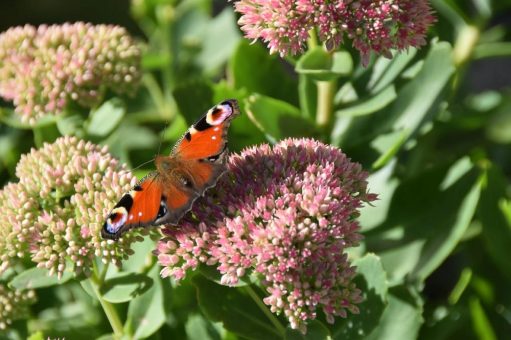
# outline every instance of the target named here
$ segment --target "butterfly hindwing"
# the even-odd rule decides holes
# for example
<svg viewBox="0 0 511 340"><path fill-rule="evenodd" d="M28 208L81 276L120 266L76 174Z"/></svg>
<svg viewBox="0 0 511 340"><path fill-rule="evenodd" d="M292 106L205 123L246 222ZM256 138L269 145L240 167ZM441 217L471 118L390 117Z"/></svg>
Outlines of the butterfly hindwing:
<svg viewBox="0 0 511 340"><path fill-rule="evenodd" d="M125 194L112 210L103 226L102 235L105 238L115 239L119 238L121 234L134 227L139 227L151 225L161 217L160 204L163 190L163 186L156 173L148 176L142 180L132 190Z"/></svg>

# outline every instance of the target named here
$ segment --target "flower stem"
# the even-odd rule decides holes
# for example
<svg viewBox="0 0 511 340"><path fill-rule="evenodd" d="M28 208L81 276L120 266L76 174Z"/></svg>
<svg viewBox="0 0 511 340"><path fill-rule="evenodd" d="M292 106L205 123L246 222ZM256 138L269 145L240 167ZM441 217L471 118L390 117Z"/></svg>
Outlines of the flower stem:
<svg viewBox="0 0 511 340"><path fill-rule="evenodd" d="M336 82L335 80L331 80L327 81L316 81L317 89L317 96L316 123L319 128L322 129L328 126L332 118L333 104L333 100L335 92ZM319 45L315 29L311 29L309 32L309 37L307 41L308 49L310 50L317 47ZM329 52L330 56L333 55Z"/></svg>
<svg viewBox="0 0 511 340"><path fill-rule="evenodd" d="M274 326L278 332L281 337L284 337L285 333L285 328L279 321L271 311L269 311L266 305L262 302L260 297L257 294L252 288L252 287L248 285L244 287L247 292L255 302L262 311L268 318Z"/></svg>
<svg viewBox="0 0 511 340"><path fill-rule="evenodd" d="M316 116L316 123L318 127L323 128L329 125L332 118L333 108L333 100L335 92L335 87L336 83L334 79L329 81L317 81L318 96Z"/></svg>
<svg viewBox="0 0 511 340"><path fill-rule="evenodd" d="M100 292L100 288L103 282L104 277L102 278L99 277L97 267L94 262L93 267L93 272L90 278L91 285L97 298L99 301L108 319L114 333L116 339L120 339L123 335L123 326L116 309L112 304L102 298L102 296Z"/></svg>

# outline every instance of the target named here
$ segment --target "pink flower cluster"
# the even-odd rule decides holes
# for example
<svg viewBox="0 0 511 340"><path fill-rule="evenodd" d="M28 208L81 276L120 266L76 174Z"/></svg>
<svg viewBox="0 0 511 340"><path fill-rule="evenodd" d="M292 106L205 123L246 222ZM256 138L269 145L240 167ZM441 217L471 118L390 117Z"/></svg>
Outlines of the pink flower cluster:
<svg viewBox="0 0 511 340"><path fill-rule="evenodd" d="M222 276L221 283L225 285L235 285L250 273L257 274L268 295L264 300L273 313L284 313L293 328L305 330L307 320L316 318L318 308L322 309L330 323L336 316L347 317L347 311L358 313L357 303L361 302L361 294L352 281L355 272L348 259L345 248L357 246L361 237L356 219L361 204L376 199L375 195L367 193L366 174L359 164L351 162L339 149L308 139L287 139L272 147L264 145L247 149L239 155L232 155L228 161L229 172L221 178L217 186L196 202L191 212L182 219L179 226L169 226L164 229L165 238L160 241L156 251L159 262L164 268L161 273L163 277L170 276L178 280L183 278L188 270L196 269L200 263L216 267Z"/></svg>
<svg viewBox="0 0 511 340"><path fill-rule="evenodd" d="M360 52L363 64L367 65L371 50L387 57L392 57L390 50L395 49L402 50L412 46L417 47L425 44L425 38L428 27L435 21L428 0L335 0L240 0L235 3L235 9L242 15L238 22L248 39L261 39L268 44L271 53L278 52L283 56L289 54L296 54L304 50L304 46L311 30L315 28L321 41L332 47L338 47L346 37L352 41L354 47Z"/></svg>
<svg viewBox="0 0 511 340"><path fill-rule="evenodd" d="M110 25L96 25L80 23L34 27L29 25L11 28L0 35L0 96L7 100L12 100L23 121L33 125L39 117L49 114L60 114L71 101L84 107L89 108L99 104L107 88L119 94L126 93L133 93L138 86L141 76L140 65L141 51L124 28Z"/></svg>
<svg viewBox="0 0 511 340"><path fill-rule="evenodd" d="M0 192L0 274L14 264L16 260L28 258L39 267L48 269L50 274L61 276L65 269L87 274L91 271L96 255L104 262L120 265L120 261L132 254L131 244L142 238L136 233L127 233L117 242L103 240L100 231L105 217L117 199L136 183L136 178L122 166L107 151L106 147L101 147L74 137L61 137L52 144L46 144L39 150L34 149L28 154L22 156L15 171L20 182L7 184Z"/></svg>

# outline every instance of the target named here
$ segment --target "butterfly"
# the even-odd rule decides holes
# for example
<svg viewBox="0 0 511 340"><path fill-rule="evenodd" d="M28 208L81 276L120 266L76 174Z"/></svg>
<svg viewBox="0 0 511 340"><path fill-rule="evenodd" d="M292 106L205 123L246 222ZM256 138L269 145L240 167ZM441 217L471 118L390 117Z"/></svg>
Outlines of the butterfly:
<svg viewBox="0 0 511 340"><path fill-rule="evenodd" d="M177 224L183 215L191 209L193 202L209 188L214 186L219 178L226 170L225 162L227 153L227 131L232 119L240 114L239 107L236 100L231 99L222 102L209 110L195 123L190 127L173 148L169 156L156 156L155 161L156 171L145 177L118 201L107 217L101 231L102 238L117 240L127 230L135 227L154 226L165 224Z"/></svg>

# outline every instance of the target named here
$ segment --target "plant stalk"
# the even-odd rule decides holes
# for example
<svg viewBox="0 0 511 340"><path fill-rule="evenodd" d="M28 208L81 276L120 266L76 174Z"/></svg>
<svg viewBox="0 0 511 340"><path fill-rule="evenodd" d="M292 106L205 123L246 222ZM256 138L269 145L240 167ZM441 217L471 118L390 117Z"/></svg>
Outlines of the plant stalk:
<svg viewBox="0 0 511 340"><path fill-rule="evenodd" d="M120 339L123 335L123 326L117 311L113 305L107 301L103 299L100 292L100 288L103 282L104 276L102 279L98 274L97 267L94 262L93 268L93 272L90 278L91 284L96 296L100 303L108 319L114 333L116 339Z"/></svg>
<svg viewBox="0 0 511 340"><path fill-rule="evenodd" d="M330 80L328 81L317 81L318 98L317 105L316 119L316 123L319 128L323 128L329 125L332 119L333 111L333 99L334 99L336 83L335 80Z"/></svg>

